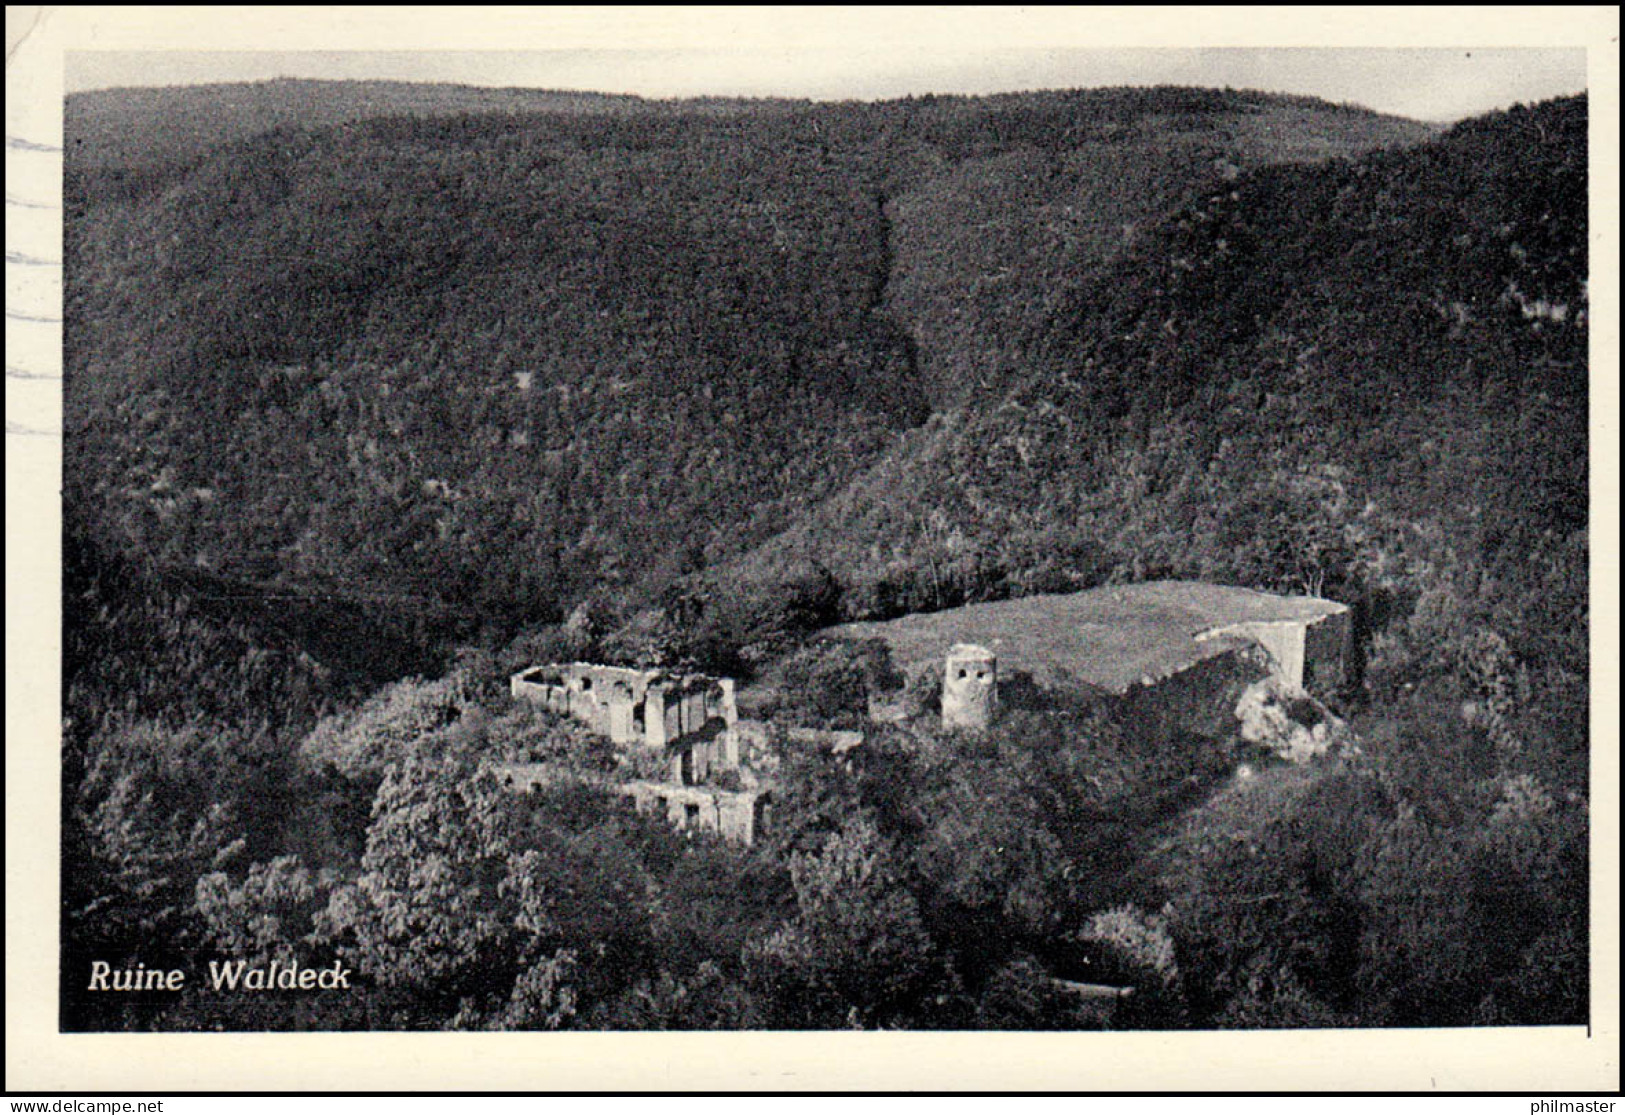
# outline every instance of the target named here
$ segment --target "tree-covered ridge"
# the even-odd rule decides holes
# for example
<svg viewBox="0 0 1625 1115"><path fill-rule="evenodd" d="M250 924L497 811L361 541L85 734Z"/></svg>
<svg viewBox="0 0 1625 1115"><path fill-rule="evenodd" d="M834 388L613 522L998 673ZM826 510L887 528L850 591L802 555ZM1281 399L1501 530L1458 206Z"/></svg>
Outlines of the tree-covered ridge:
<svg viewBox="0 0 1625 1115"><path fill-rule="evenodd" d="M182 86L113 88L69 94L65 100L65 132L70 138L70 155L79 166L111 171L132 184L162 167L188 164L219 146L289 125L329 126L383 117L438 117L468 113L546 112L556 114L652 113L667 106L631 95L372 80L345 81L282 78L263 81Z"/></svg>
<svg viewBox="0 0 1625 1115"><path fill-rule="evenodd" d="M365 120L329 128L280 127L207 152L136 184L69 155L68 407L75 492L139 552L237 577L332 587L341 582L472 610L497 624L549 618L598 587L666 580L769 537L856 475L900 432L999 372L1050 312L1046 290L1108 262L1141 226L1243 165L1297 152L1301 134L1350 152L1416 137L1403 121L1255 95L1193 90L1122 90L715 112L487 114Z"/></svg>
<svg viewBox="0 0 1625 1115"><path fill-rule="evenodd" d="M290 125L331 126L381 118L436 118L476 114L691 116L746 115L757 117L808 110L813 102L778 98L703 97L667 99L579 91L372 80L280 79L262 81L183 86L114 88L69 94L63 111L70 156L80 168L112 171L133 187L161 168L186 166L214 148ZM968 150L1007 147L1010 133L1073 140L1079 127L1121 131L1127 121L1150 112L1186 115L1257 104L1318 115L1316 132L1369 129L1391 142L1397 121L1354 106L1332 106L1312 98L1198 89L1019 92L987 96L930 95L901 100L931 122L932 139L957 157ZM1298 138L1312 146L1316 141L1308 131ZM1414 135L1426 129L1411 125Z"/></svg>

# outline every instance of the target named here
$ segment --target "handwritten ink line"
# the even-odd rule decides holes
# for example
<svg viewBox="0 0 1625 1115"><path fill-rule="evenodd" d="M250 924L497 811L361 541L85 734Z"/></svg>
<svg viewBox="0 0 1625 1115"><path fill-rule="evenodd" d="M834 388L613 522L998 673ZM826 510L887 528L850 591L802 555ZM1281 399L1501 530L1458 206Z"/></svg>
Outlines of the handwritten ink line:
<svg viewBox="0 0 1625 1115"><path fill-rule="evenodd" d="M27 370L8 364L6 368L6 377L11 379L30 380L60 380L64 377L60 374L35 372Z"/></svg>
<svg viewBox="0 0 1625 1115"><path fill-rule="evenodd" d="M23 137L7 134L6 139L6 146L11 149L44 153L61 153L62 148L55 146L41 144Z"/></svg>
<svg viewBox="0 0 1625 1115"><path fill-rule="evenodd" d="M7 250L5 262L28 266L61 267L61 261L41 259L23 253Z"/></svg>

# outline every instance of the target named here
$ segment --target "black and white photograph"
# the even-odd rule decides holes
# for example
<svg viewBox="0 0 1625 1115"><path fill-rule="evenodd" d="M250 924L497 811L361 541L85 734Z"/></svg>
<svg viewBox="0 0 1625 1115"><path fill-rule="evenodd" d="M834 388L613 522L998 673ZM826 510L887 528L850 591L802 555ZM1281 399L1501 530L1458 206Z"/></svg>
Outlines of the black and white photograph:
<svg viewBox="0 0 1625 1115"><path fill-rule="evenodd" d="M1595 407L1617 416L1618 366L1592 368L1592 278L1595 229L1586 46L1456 46L892 46L624 49L516 41L504 50L83 49L63 54L60 146L8 133L8 162L51 159L60 199L8 186L8 442L60 450L59 788L44 822L55 826L55 1026L60 1034L743 1031L1210 1035L1220 1032L1590 1030L1596 1015L1595 795L1617 804L1617 738L1605 789L1595 785L1593 660L1596 518ZM13 357L10 334L59 330L59 366ZM60 395L56 427L13 408L41 386ZM31 211L60 222L60 245L13 240ZM60 288L60 310L14 296L14 277Z"/></svg>

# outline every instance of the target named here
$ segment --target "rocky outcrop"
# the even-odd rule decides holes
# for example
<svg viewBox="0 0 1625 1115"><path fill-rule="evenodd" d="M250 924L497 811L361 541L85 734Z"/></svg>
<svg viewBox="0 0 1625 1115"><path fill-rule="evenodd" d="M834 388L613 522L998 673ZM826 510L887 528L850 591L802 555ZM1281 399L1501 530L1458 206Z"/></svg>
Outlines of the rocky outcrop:
<svg viewBox="0 0 1625 1115"><path fill-rule="evenodd" d="M1317 700L1273 675L1247 687L1236 706L1235 715L1241 726L1240 733L1243 739L1267 748L1283 759L1298 763L1304 763L1335 748L1341 748L1348 739L1347 725Z"/></svg>

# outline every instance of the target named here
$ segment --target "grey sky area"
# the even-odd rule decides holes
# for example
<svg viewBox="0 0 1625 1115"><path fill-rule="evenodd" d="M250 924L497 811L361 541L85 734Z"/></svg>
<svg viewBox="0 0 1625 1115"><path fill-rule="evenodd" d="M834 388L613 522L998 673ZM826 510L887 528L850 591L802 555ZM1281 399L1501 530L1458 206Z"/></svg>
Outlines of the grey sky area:
<svg viewBox="0 0 1625 1115"><path fill-rule="evenodd" d="M66 83L70 92L99 88L261 80L279 77L397 80L629 93L658 98L697 96L776 96L822 99L875 99L927 93L985 93L1052 88L1162 84L1245 88L1309 95L1424 120L1454 120L1507 106L1585 90L1587 53L1582 49L1322 49L1314 48L913 50L889 47L846 50L576 50L513 52L83 52L67 54Z"/></svg>

